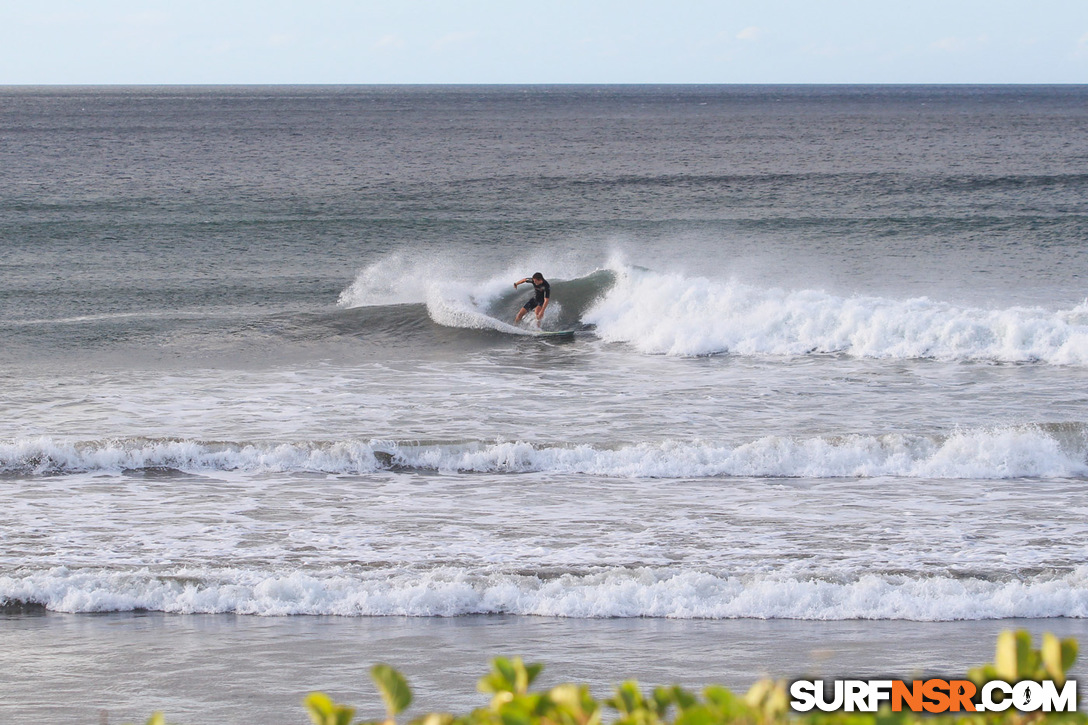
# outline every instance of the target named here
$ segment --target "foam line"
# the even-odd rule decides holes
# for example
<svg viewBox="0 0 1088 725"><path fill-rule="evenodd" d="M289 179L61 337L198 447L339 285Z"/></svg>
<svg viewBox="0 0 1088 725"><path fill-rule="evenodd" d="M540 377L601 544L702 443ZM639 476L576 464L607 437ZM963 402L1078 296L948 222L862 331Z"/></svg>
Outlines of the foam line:
<svg viewBox="0 0 1088 725"><path fill-rule="evenodd" d="M393 468L426 471L499 473L540 472L620 477L676 478L681 477L901 477L995 479L1018 477L1062 478L1088 475L1088 427L1067 423L1058 433L1043 425L957 431L945 436L900 435L795 438L771 435L740 444L670 440L617 447L534 445L528 442L477 442L426 445L370 440L268 442L254 443L142 438L72 441L43 437L0 441L0 472L27 474L59 474L95 471L110 472L162 468L191 472L214 471L362 474Z"/></svg>
<svg viewBox="0 0 1088 725"><path fill-rule="evenodd" d="M232 569L183 569L167 572L50 569L0 576L0 601L39 605L58 612L96 612L146 610L179 613L232 613L257 615L442 616L499 613L580 618L645 617L689 619L770 618L817 620L876 619L936 621L1026 617L1088 617L1088 566L1066 572L1001 580L923 576L865 574L845 581L781 578L770 575L735 575L647 568L614 568L597 572L542 578L532 574L480 573L450 566L425 572L379 571L353 577L339 572L266 572Z"/></svg>

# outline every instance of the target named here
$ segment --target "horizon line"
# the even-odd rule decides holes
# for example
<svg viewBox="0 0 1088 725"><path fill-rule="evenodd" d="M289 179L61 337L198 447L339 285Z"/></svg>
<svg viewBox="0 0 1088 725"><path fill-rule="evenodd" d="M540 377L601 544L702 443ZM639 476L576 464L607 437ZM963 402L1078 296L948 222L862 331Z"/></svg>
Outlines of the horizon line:
<svg viewBox="0 0 1088 725"><path fill-rule="evenodd" d="M398 82L315 82L118 82L70 83L56 82L40 83L28 82L0 83L0 88L54 87L60 88L143 87L305 87L314 86L337 87L513 87L627 87L642 86L665 87L733 87L739 86L778 87L844 87L848 86L945 87L1036 87L1041 86L1088 87L1088 82L1057 81L1035 82L989 82L955 81L924 82L918 81L814 82L799 81L753 82L700 82L694 81L672 82L636 81L580 82Z"/></svg>

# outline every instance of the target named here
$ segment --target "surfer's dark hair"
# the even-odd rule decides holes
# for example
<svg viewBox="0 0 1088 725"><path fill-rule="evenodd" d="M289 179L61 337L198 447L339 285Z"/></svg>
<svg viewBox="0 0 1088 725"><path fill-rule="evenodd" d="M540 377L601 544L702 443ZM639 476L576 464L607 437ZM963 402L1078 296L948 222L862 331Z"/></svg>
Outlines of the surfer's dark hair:
<svg viewBox="0 0 1088 725"><path fill-rule="evenodd" d="M544 279L543 275L539 272L532 274L532 279L537 280L542 280Z"/></svg>

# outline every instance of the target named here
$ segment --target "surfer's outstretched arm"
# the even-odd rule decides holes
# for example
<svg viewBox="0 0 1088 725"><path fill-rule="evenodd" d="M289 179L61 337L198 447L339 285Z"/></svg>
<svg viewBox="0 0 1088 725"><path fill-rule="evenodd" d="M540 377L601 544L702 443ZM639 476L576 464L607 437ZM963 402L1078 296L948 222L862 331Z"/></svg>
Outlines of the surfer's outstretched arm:
<svg viewBox="0 0 1088 725"><path fill-rule="evenodd" d="M516 289L520 284L525 283L531 281L531 278L526 277L514 283L514 288Z"/></svg>

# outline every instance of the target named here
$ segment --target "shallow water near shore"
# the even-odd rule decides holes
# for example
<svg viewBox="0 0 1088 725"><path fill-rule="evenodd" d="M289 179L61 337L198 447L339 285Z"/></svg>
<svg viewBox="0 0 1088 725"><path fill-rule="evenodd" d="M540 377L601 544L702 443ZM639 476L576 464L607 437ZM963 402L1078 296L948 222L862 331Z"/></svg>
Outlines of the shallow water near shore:
<svg viewBox="0 0 1088 725"><path fill-rule="evenodd" d="M963 621L959 622L742 620L582 619L490 615L448 618L251 617L231 615L164 615L160 613L0 615L6 654L4 700L0 702L0 720L14 722L30 718L43 723L95 722L105 715L109 723L140 722L154 709L165 711L170 721L201 725L225 722L300 725L308 720L300 701L309 691L325 691L339 701L359 706L360 715L378 718L383 710L367 674L372 663L386 662L403 670L415 692L415 702L408 716L434 710L464 711L487 703L476 690L476 681L487 671L489 658L500 653L546 664L540 687L571 681L589 683L595 696L606 696L618 678L634 678L647 685L679 683L694 690L715 682L742 691L761 677L962 675L970 667L992 660L996 635L1004 628L1020 628L1088 640L1088 621L1081 619ZM1082 658L1072 674L1082 680L1087 666Z"/></svg>

